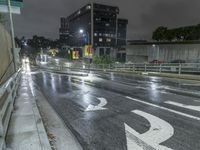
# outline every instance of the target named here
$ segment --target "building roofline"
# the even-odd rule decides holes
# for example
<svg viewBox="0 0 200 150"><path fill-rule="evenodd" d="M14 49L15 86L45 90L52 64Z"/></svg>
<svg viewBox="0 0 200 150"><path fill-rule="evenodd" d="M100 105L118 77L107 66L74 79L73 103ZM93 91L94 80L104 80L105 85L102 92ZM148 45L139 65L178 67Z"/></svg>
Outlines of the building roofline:
<svg viewBox="0 0 200 150"><path fill-rule="evenodd" d="M76 14L81 10L83 9L87 6L91 4L91 3L87 3L75 11L71 13L71 14L66 17L66 18L70 18L74 16ZM119 9L119 7L117 6L110 5L99 3L92 3L94 4L105 6L111 7Z"/></svg>
<svg viewBox="0 0 200 150"><path fill-rule="evenodd" d="M173 42L166 41L161 42L149 41L145 41L147 42L143 41L139 42L141 41L128 41L128 45L161 45L176 44L200 44L200 41L171 41Z"/></svg>

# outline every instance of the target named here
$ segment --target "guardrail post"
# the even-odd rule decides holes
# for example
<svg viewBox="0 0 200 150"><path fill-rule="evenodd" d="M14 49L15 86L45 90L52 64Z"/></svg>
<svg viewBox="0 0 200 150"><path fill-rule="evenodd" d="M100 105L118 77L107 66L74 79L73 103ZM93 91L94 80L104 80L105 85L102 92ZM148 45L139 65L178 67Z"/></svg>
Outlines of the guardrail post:
<svg viewBox="0 0 200 150"><path fill-rule="evenodd" d="M179 63L179 75L181 75L182 67L181 63L180 65Z"/></svg>

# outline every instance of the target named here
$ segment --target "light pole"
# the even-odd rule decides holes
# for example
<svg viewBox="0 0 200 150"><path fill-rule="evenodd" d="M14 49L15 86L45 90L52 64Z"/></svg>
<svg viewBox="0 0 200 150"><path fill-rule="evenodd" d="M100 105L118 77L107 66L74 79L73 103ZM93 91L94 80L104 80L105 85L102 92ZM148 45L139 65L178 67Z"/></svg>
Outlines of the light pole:
<svg viewBox="0 0 200 150"><path fill-rule="evenodd" d="M94 5L93 0L90 0L91 8L91 45L93 48L94 42Z"/></svg>
<svg viewBox="0 0 200 150"><path fill-rule="evenodd" d="M16 62L15 53L15 47L16 49L15 44L15 40L14 35L15 37L14 32L14 28L13 21L12 12L11 8L12 10L11 5L11 1L10 0L6 0L8 1L8 9L9 13L10 25L11 31L12 45L12 50L13 56L14 68L16 72L17 70Z"/></svg>

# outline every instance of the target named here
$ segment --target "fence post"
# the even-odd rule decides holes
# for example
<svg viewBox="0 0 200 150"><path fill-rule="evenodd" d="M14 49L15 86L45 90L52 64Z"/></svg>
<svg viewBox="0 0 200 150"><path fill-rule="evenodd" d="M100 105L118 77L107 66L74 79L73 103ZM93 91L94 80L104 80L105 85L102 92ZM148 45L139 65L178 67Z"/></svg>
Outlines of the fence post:
<svg viewBox="0 0 200 150"><path fill-rule="evenodd" d="M161 74L162 70L162 64L160 64L160 68L159 71Z"/></svg>
<svg viewBox="0 0 200 150"><path fill-rule="evenodd" d="M179 64L179 75L181 75L182 66L183 65Z"/></svg>
<svg viewBox="0 0 200 150"><path fill-rule="evenodd" d="M135 71L135 65L133 63L133 71Z"/></svg>
<svg viewBox="0 0 200 150"><path fill-rule="evenodd" d="M145 62L145 72L147 72L147 64Z"/></svg>

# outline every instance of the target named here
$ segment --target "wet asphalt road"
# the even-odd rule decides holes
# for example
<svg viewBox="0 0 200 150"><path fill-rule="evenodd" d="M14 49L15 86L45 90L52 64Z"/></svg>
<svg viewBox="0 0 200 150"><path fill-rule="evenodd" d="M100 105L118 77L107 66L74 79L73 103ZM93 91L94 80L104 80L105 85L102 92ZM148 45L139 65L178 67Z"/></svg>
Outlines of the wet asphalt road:
<svg viewBox="0 0 200 150"><path fill-rule="evenodd" d="M43 72L33 75L33 79L39 89L57 112L78 140L83 148L83 149L88 150L139 150L138 145L144 149L161 149L186 150L200 150L200 96L184 94L189 91L198 94L200 88L200 84L196 83L189 83L182 81L169 80L153 77L147 77L131 76L109 73L97 73L91 74L87 77L82 77L68 76ZM99 105L102 101L102 107L94 107Z"/></svg>

